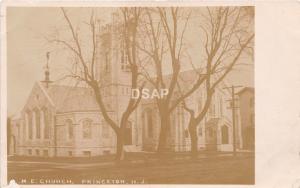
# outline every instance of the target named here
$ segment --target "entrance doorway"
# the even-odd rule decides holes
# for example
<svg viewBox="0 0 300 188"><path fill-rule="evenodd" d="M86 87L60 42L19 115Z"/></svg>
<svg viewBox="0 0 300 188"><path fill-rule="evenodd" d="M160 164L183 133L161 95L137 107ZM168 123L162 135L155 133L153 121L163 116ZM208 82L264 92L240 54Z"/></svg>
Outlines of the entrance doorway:
<svg viewBox="0 0 300 188"><path fill-rule="evenodd" d="M206 129L206 134L205 138L206 142L206 149L212 151L216 151L217 149L217 130L215 126L212 126Z"/></svg>

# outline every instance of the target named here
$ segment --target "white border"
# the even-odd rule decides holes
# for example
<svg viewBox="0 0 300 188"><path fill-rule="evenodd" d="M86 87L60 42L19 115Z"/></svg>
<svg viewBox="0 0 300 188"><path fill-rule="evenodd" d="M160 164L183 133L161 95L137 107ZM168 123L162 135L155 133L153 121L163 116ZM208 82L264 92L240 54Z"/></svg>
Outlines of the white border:
<svg viewBox="0 0 300 188"><path fill-rule="evenodd" d="M89 7L93 6L106 7L137 6L178 6L183 7L206 6L254 6L254 1L248 0L242 0L238 1L226 0L222 1L216 0L207 1L209 0L191 0L187 1L183 0L182 1L172 0L141 1L137 1L133 0L127 1L119 0L121 1L82 1L69 1L67 0L57 1L29 0L31 1L13 0L14 1L7 0L2 1L1 14L2 15L1 19L1 37L3 40L1 44L2 49L2 54L5 54L7 53L6 48L6 8L14 6L21 7L62 7L60 6L69 7ZM7 69L7 60L6 55L1 56L1 118L1 137L1 173L1 187L7 184L7 163L6 136L7 131L6 128L7 106ZM180 185L174 185L170 184L164 185L147 184L145 185L121 185L127 187L135 186L152 187L171 187L173 188L185 186L194 187L224 187L224 185L207 185L203 184L195 185L184 184ZM92 187L119 187L120 185L87 185L81 184L83 185L22 185L21 187L27 188L32 187L67 187ZM248 187L248 185L226 185L226 187Z"/></svg>
<svg viewBox="0 0 300 188"><path fill-rule="evenodd" d="M0 15L4 15L6 6L25 6L29 7L54 6L86 7L91 6L99 6L108 7L140 5L141 6L198 6L239 5L255 5L256 18L255 29L255 79L256 101L256 140L255 169L256 185L252 186L246 185L245 186L237 185L135 185L146 187L212 187L242 187L285 188L296 187L296 183L300 182L300 104L300 60L299 56L300 50L300 26L299 22L300 18L300 2L295 0L285 1L281 0L273 1L229 1L190 1L181 2L175 1L164 2L166 1L126 2L122 1L116 2L100 1L94 2L88 1L84 2L74 1L55 2L47 1L42 2L36 1L7 1L3 2ZM6 171L2 172L6 167L6 67L5 32L5 17L1 17L1 37L4 41L1 44L1 124L1 171L2 185L6 184ZM87 187L86 185L58 185L52 186L42 185L42 187ZM120 187L117 185L89 185L88 187ZM24 187L41 187L41 185L29 185ZM134 185L121 185L127 187Z"/></svg>

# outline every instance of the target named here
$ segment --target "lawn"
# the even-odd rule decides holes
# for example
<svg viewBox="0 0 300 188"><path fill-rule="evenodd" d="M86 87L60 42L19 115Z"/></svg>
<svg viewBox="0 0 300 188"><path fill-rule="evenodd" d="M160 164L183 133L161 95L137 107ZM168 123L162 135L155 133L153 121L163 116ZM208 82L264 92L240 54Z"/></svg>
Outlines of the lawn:
<svg viewBox="0 0 300 188"><path fill-rule="evenodd" d="M40 184L63 184L67 183L74 184L113 184L120 183L125 184L129 183L162 184L254 184L254 155L246 154L236 156L215 154L211 155L200 155L198 159L192 160L186 155L182 154L172 155L174 157L167 157L160 159L154 157L148 155L135 155L127 156L127 160L119 164L115 164L109 156L93 158L89 159L77 158L70 160L63 158L46 159L18 158L11 159L8 164L8 179L15 179L18 183L29 184Z"/></svg>

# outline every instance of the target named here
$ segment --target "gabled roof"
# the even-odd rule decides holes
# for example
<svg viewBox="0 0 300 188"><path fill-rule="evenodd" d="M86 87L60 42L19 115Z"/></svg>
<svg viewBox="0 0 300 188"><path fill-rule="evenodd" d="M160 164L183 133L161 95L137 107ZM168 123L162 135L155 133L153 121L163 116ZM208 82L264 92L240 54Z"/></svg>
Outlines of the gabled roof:
<svg viewBox="0 0 300 188"><path fill-rule="evenodd" d="M189 69L187 70L183 70L179 72L179 75L177 80L180 85L184 91L185 88L186 89L191 88L199 77L199 73L201 73L201 70L199 69ZM173 74L171 73L169 74L163 75L163 79L165 82L165 83L169 84L170 80L171 82L172 76ZM223 86L222 87L218 87L215 89L220 89L221 92L225 92L227 91L219 88L223 88L224 85L227 85L226 80L225 78L224 80L219 84ZM154 80L156 78L154 77L150 78ZM203 74L202 76L204 76Z"/></svg>
<svg viewBox="0 0 300 188"><path fill-rule="evenodd" d="M51 85L50 84L48 88L46 88L41 84L42 89L44 90L54 104L57 110L57 112L64 112L85 111L92 111L99 110L97 103L93 94L93 92L90 88L86 87L71 86L61 85Z"/></svg>
<svg viewBox="0 0 300 188"><path fill-rule="evenodd" d="M22 115L21 117L21 111L20 110L18 111L9 117L12 121L21 119Z"/></svg>

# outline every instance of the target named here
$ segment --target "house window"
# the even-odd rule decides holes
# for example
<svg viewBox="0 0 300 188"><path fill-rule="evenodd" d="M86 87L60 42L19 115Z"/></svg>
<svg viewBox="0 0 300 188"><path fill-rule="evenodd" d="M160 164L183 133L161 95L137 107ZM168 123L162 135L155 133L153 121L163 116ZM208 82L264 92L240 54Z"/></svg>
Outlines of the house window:
<svg viewBox="0 0 300 188"><path fill-rule="evenodd" d="M36 132L36 137L38 140L41 136L41 132L39 131L41 131L41 127L39 126L41 126L40 117L40 112L37 108L35 111L35 118Z"/></svg>
<svg viewBox="0 0 300 188"><path fill-rule="evenodd" d="M37 156L41 155L40 154L40 152L37 148L35 151Z"/></svg>
<svg viewBox="0 0 300 188"><path fill-rule="evenodd" d="M73 152L72 151L68 151L68 156L71 157L73 156Z"/></svg>
<svg viewBox="0 0 300 188"><path fill-rule="evenodd" d="M91 120L84 120L83 123L83 138L86 139L91 139L92 135L92 124Z"/></svg>
<svg viewBox="0 0 300 188"><path fill-rule="evenodd" d="M49 156L48 151L49 150L43 150L43 155L44 157L48 157Z"/></svg>
<svg viewBox="0 0 300 188"><path fill-rule="evenodd" d="M224 127L223 125L221 129L222 135L222 144L228 144L229 143L228 128L228 127L224 125Z"/></svg>
<svg viewBox="0 0 300 188"><path fill-rule="evenodd" d="M83 151L83 155L86 157L91 157L91 151Z"/></svg>
<svg viewBox="0 0 300 188"><path fill-rule="evenodd" d="M32 149L28 149L28 154L31 155L32 155Z"/></svg>
<svg viewBox="0 0 300 188"><path fill-rule="evenodd" d="M69 139L73 139L74 134L74 130L73 125L71 120L67 120L66 122L66 126L68 130L68 137Z"/></svg>

